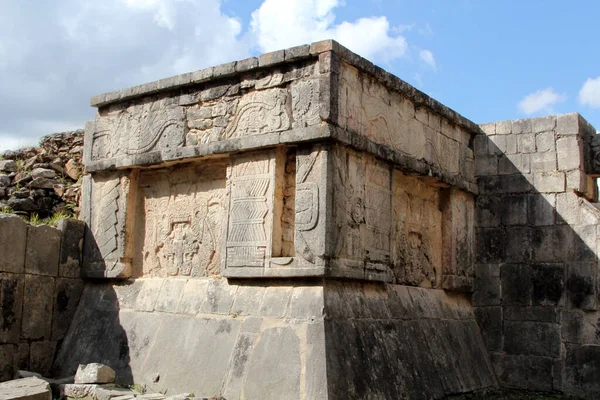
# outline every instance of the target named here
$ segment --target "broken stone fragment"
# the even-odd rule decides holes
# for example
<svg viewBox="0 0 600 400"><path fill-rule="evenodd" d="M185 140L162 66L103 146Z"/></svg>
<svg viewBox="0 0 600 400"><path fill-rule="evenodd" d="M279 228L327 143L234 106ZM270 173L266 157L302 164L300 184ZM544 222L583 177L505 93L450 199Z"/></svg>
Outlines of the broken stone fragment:
<svg viewBox="0 0 600 400"><path fill-rule="evenodd" d="M13 380L2 383L0 383L0 399L21 400L51 400L52 396L50 386L47 382L36 377L26 378Z"/></svg>
<svg viewBox="0 0 600 400"><path fill-rule="evenodd" d="M13 160L7 159L9 160L0 160L0 171L13 172L17 171L17 165L15 161Z"/></svg>
<svg viewBox="0 0 600 400"><path fill-rule="evenodd" d="M77 398L94 397L96 396L96 392L100 385L94 384L60 384L59 387L60 396L63 397ZM101 385L107 387L114 388L116 385Z"/></svg>
<svg viewBox="0 0 600 400"><path fill-rule="evenodd" d="M75 161L74 159L70 159L65 165L65 171L68 176L72 179L74 180L78 180L81 176L82 172L82 168L80 164Z"/></svg>
<svg viewBox="0 0 600 400"><path fill-rule="evenodd" d="M11 179L8 175L4 174L0 174L0 187L7 187L11 185Z"/></svg>
<svg viewBox="0 0 600 400"><path fill-rule="evenodd" d="M79 384L110 383L114 382L115 378L115 371L111 368L105 365L98 363L92 363L90 364L80 364L78 368L76 373L74 383Z"/></svg>
<svg viewBox="0 0 600 400"><path fill-rule="evenodd" d="M35 178L29 183L29 187L32 188L53 189L54 185L60 183L57 181L52 179L41 177L37 177L39 178Z"/></svg>
<svg viewBox="0 0 600 400"><path fill-rule="evenodd" d="M35 168L31 173L31 174L34 179L39 178L53 178L56 176L56 172L52 169L44 168Z"/></svg>
<svg viewBox="0 0 600 400"><path fill-rule="evenodd" d="M96 387L95 394L95 400L108 400L115 399L124 400L132 398L135 398L135 392L129 389L112 387L105 387L104 385L100 385Z"/></svg>

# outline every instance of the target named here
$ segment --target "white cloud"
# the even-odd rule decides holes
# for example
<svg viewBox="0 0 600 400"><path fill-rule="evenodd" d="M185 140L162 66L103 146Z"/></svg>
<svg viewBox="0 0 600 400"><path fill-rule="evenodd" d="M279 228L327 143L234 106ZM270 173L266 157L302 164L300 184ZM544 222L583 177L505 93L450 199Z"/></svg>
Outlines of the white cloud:
<svg viewBox="0 0 600 400"><path fill-rule="evenodd" d="M39 137L65 127L82 127L85 120L93 118L94 110L89 107L89 98L94 95L249 56L249 40L243 35L240 21L223 13L220 0L185 1L173 0L110 0L96 1L64 0L59 2L42 1L28 7L20 2L3 2L0 17L0 117L2 124L0 135L0 151L22 143L37 142Z"/></svg>
<svg viewBox="0 0 600 400"><path fill-rule="evenodd" d="M530 115L542 111L552 113L552 107L558 103L563 101L566 99L566 95L556 93L553 88L546 88L537 91L526 96L518 103L518 109L526 115Z"/></svg>
<svg viewBox="0 0 600 400"><path fill-rule="evenodd" d="M586 80L579 92L579 96L578 96L580 104L584 106L588 106L592 108L600 108L600 76L594 79L590 78Z"/></svg>
<svg viewBox="0 0 600 400"><path fill-rule="evenodd" d="M433 53L429 50L423 49L419 51L419 58L433 69L435 70L436 68L436 62Z"/></svg>
<svg viewBox="0 0 600 400"><path fill-rule="evenodd" d="M363 57L377 61L390 61L404 56L407 50L407 43L404 37L398 34L394 34L394 30L385 16L360 18L353 22L343 21L336 24L333 10L343 4L338 0L287 0L284 7L280 0L265 0L257 10L252 13L251 30L254 35L258 48L262 52L271 51L325 39L334 39Z"/></svg>

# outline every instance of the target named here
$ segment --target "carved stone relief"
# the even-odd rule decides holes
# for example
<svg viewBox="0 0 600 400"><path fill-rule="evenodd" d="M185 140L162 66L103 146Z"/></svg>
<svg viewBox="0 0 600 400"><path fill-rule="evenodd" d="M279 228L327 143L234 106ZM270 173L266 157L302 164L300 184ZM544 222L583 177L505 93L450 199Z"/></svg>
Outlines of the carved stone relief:
<svg viewBox="0 0 600 400"><path fill-rule="evenodd" d="M173 105L167 105L164 100L140 104L132 105L100 117L96 120L92 148L92 161L107 158L138 154L159 149L182 147L184 143L184 113L181 107Z"/></svg>
<svg viewBox="0 0 600 400"><path fill-rule="evenodd" d="M360 267L365 261L371 268L380 269L377 265L382 266L390 264L390 235L392 217L390 167L368 155L358 153L335 146L333 157L334 169L334 218L337 234L334 253L336 258L344 260L345 265Z"/></svg>
<svg viewBox="0 0 600 400"><path fill-rule="evenodd" d="M326 180L326 152L319 144L305 148L299 149L296 160L296 189L295 212L295 234L294 238L296 255L313 265L318 257L324 254L325 221L321 214L324 201L324 188Z"/></svg>
<svg viewBox="0 0 600 400"><path fill-rule="evenodd" d="M84 276L97 278L106 277L127 277L131 274L130 266L130 246L126 232L126 225L129 217L128 200L133 200L134 193L137 189L137 182L125 173L105 173L93 176L90 186L89 200L89 205L85 206L94 209L89 215L88 226L89 230L86 236L84 248L84 261L83 272Z"/></svg>
<svg viewBox="0 0 600 400"><path fill-rule="evenodd" d="M292 113L294 121L293 127L303 127L320 123L319 108L319 94L318 79L311 79L309 80L304 80L296 81L291 84L292 104Z"/></svg>
<svg viewBox="0 0 600 400"><path fill-rule="evenodd" d="M390 92L381 84L369 77L362 74L355 68L345 64L341 67L339 93L339 109L338 124L351 132L360 134L377 143L388 146L399 152L417 159L423 159L448 174L454 175L459 173L459 163L460 157L459 142L443 135L441 130L440 120L437 116L437 127L433 128L436 124L429 125L429 110L422 108L416 111L412 102L395 92Z"/></svg>
<svg viewBox="0 0 600 400"><path fill-rule="evenodd" d="M421 182L418 178L407 176L398 171L394 171L394 198L393 209L394 213L393 254L393 271L398 283L415 286L437 287L441 284L442 268L442 213L439 208L440 195L438 189Z"/></svg>
<svg viewBox="0 0 600 400"><path fill-rule="evenodd" d="M264 267L266 258L270 258L272 238L272 227L274 176L275 159L272 152L248 153L232 158L228 173L229 197L229 220L227 229L226 252L226 267Z"/></svg>
<svg viewBox="0 0 600 400"><path fill-rule="evenodd" d="M193 166L144 172L140 180L142 211L138 217L143 219L143 229L138 230L142 236L138 240L140 252L136 260L137 265L144 275L159 276L183 275L188 276L207 276L219 274L222 226L225 220L225 182L226 166L224 162L206 162Z"/></svg>

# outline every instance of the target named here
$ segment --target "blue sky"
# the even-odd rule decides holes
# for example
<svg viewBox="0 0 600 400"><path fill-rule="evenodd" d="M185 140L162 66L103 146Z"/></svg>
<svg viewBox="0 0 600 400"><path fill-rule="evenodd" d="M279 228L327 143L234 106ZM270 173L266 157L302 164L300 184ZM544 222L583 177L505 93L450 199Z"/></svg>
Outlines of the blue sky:
<svg viewBox="0 0 600 400"><path fill-rule="evenodd" d="M332 37L477 123L577 111L600 130L600 56L596 21L600 11L600 3L591 1L566 2L562 1L386 0L106 0L0 1L0 150L34 143L44 134L82 127L85 120L94 118L94 110L87 105L92 95L286 47Z"/></svg>

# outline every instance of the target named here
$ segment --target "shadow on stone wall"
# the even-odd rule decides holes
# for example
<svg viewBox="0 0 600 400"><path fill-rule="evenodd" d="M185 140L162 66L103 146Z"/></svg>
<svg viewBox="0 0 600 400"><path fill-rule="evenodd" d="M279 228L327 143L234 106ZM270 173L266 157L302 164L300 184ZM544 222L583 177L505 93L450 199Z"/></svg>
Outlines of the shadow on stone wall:
<svg viewBox="0 0 600 400"><path fill-rule="evenodd" d="M96 363L102 363L111 367L116 371L116 383L128 385L134 384L130 364L130 347L137 345L136 337L128 337L124 328L121 324L119 313L119 303L116 292L110 283L100 283L90 282L86 286L70 328L55 359L53 369L53 375L59 377L74 375L79 364ZM125 282L120 285L129 285L129 282ZM102 346L97 345L102 342Z"/></svg>
<svg viewBox="0 0 600 400"><path fill-rule="evenodd" d="M600 394L600 323L598 281L598 226L600 211L591 201L597 201L595 182L584 173L586 142L595 131L576 113L562 116L503 122L481 125L486 134L476 136L475 144L479 193L476 205L476 277L473 301L478 322L500 383L506 387L545 391L555 391L588 398L598 398Z"/></svg>

